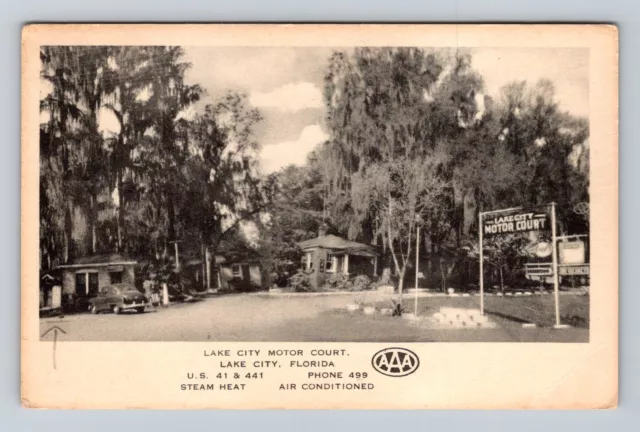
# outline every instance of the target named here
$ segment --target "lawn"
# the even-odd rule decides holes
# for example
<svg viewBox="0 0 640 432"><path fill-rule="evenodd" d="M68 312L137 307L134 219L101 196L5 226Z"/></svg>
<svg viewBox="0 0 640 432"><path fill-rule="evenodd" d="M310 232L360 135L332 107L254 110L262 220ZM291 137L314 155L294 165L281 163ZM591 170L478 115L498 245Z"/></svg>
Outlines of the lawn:
<svg viewBox="0 0 640 432"><path fill-rule="evenodd" d="M507 296L503 297L491 296L485 296L485 312L489 315L518 323L534 323L540 327L552 327L555 323L555 308L553 295L533 296ZM561 323L570 325L574 327L589 329L589 296L572 295L560 295L560 309ZM440 307L480 308L480 299L477 295L469 297L424 297L418 298L418 315L430 315L439 311ZM415 307L414 299L408 294L403 301L403 305L408 311L413 312ZM376 304L380 307L390 307L391 301Z"/></svg>

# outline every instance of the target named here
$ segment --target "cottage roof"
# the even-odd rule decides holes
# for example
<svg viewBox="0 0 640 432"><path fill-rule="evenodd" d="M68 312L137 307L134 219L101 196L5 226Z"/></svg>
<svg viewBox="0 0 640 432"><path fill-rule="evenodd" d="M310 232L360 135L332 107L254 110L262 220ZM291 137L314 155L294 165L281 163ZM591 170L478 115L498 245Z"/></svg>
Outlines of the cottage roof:
<svg viewBox="0 0 640 432"><path fill-rule="evenodd" d="M187 266L199 266L203 264L203 260L200 258L194 258L186 261L185 264ZM216 254L215 257L215 264L221 264L226 262L226 260L224 256Z"/></svg>
<svg viewBox="0 0 640 432"><path fill-rule="evenodd" d="M310 249L319 247L343 251L350 254L372 256L378 255L377 250L373 246L344 239L344 238L331 234L330 234L299 242L298 246L303 249Z"/></svg>
<svg viewBox="0 0 640 432"><path fill-rule="evenodd" d="M68 268L88 266L94 267L118 265L133 265L137 264L137 261L122 254L113 253L109 254L92 255L78 258L67 264L61 265L58 268Z"/></svg>

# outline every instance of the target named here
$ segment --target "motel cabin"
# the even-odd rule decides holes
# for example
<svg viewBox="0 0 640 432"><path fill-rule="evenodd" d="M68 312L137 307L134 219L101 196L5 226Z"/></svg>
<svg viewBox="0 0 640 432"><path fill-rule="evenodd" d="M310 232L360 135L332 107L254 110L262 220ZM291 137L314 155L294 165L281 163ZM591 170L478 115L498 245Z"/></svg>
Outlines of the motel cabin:
<svg viewBox="0 0 640 432"><path fill-rule="evenodd" d="M304 253L302 260L303 270L308 274L311 286L320 289L333 274L343 274L355 276L360 275L366 275L372 278L376 276L378 252L374 246L348 240L338 236L327 233L327 228L325 224L320 228L318 237L297 243Z"/></svg>
<svg viewBox="0 0 640 432"><path fill-rule="evenodd" d="M207 287L206 270L202 259L191 259L185 264L190 273L197 290L205 290L208 288L212 290L218 290L222 292L245 291L253 291L265 289L264 279L262 273L262 268L258 257L249 255L240 256L229 254L229 256L215 255L215 261L210 264L210 276L209 287Z"/></svg>
<svg viewBox="0 0 640 432"><path fill-rule="evenodd" d="M62 276L62 296L66 299L84 299L93 297L98 294L101 288L105 286L120 283L124 283L135 284L135 268L137 261L119 254L106 254L104 255L96 255L79 258L71 262L58 267Z"/></svg>

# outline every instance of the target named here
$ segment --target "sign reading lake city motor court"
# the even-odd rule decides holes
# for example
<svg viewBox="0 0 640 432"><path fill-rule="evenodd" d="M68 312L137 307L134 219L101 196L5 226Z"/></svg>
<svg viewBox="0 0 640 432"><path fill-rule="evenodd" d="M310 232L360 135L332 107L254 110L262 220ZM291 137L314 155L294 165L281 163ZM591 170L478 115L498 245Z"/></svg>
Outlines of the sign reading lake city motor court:
<svg viewBox="0 0 640 432"><path fill-rule="evenodd" d="M483 234L486 236L498 234L507 234L512 233L545 230L549 229L550 225L547 213L527 212L521 212L508 215L496 215L495 217L483 220Z"/></svg>

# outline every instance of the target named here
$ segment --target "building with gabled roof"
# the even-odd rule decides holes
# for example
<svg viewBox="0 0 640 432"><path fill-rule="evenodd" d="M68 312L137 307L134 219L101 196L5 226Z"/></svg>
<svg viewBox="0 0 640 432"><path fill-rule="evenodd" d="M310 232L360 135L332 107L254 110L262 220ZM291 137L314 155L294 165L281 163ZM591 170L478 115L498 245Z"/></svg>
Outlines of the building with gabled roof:
<svg viewBox="0 0 640 432"><path fill-rule="evenodd" d="M377 260L379 253L375 246L348 240L332 234L326 234L328 228L324 225L320 228L318 237L296 243L304 252L302 263L303 269L309 276L311 286L315 288L322 287L330 276L334 274L359 275L363 274L373 278L377 271Z"/></svg>

